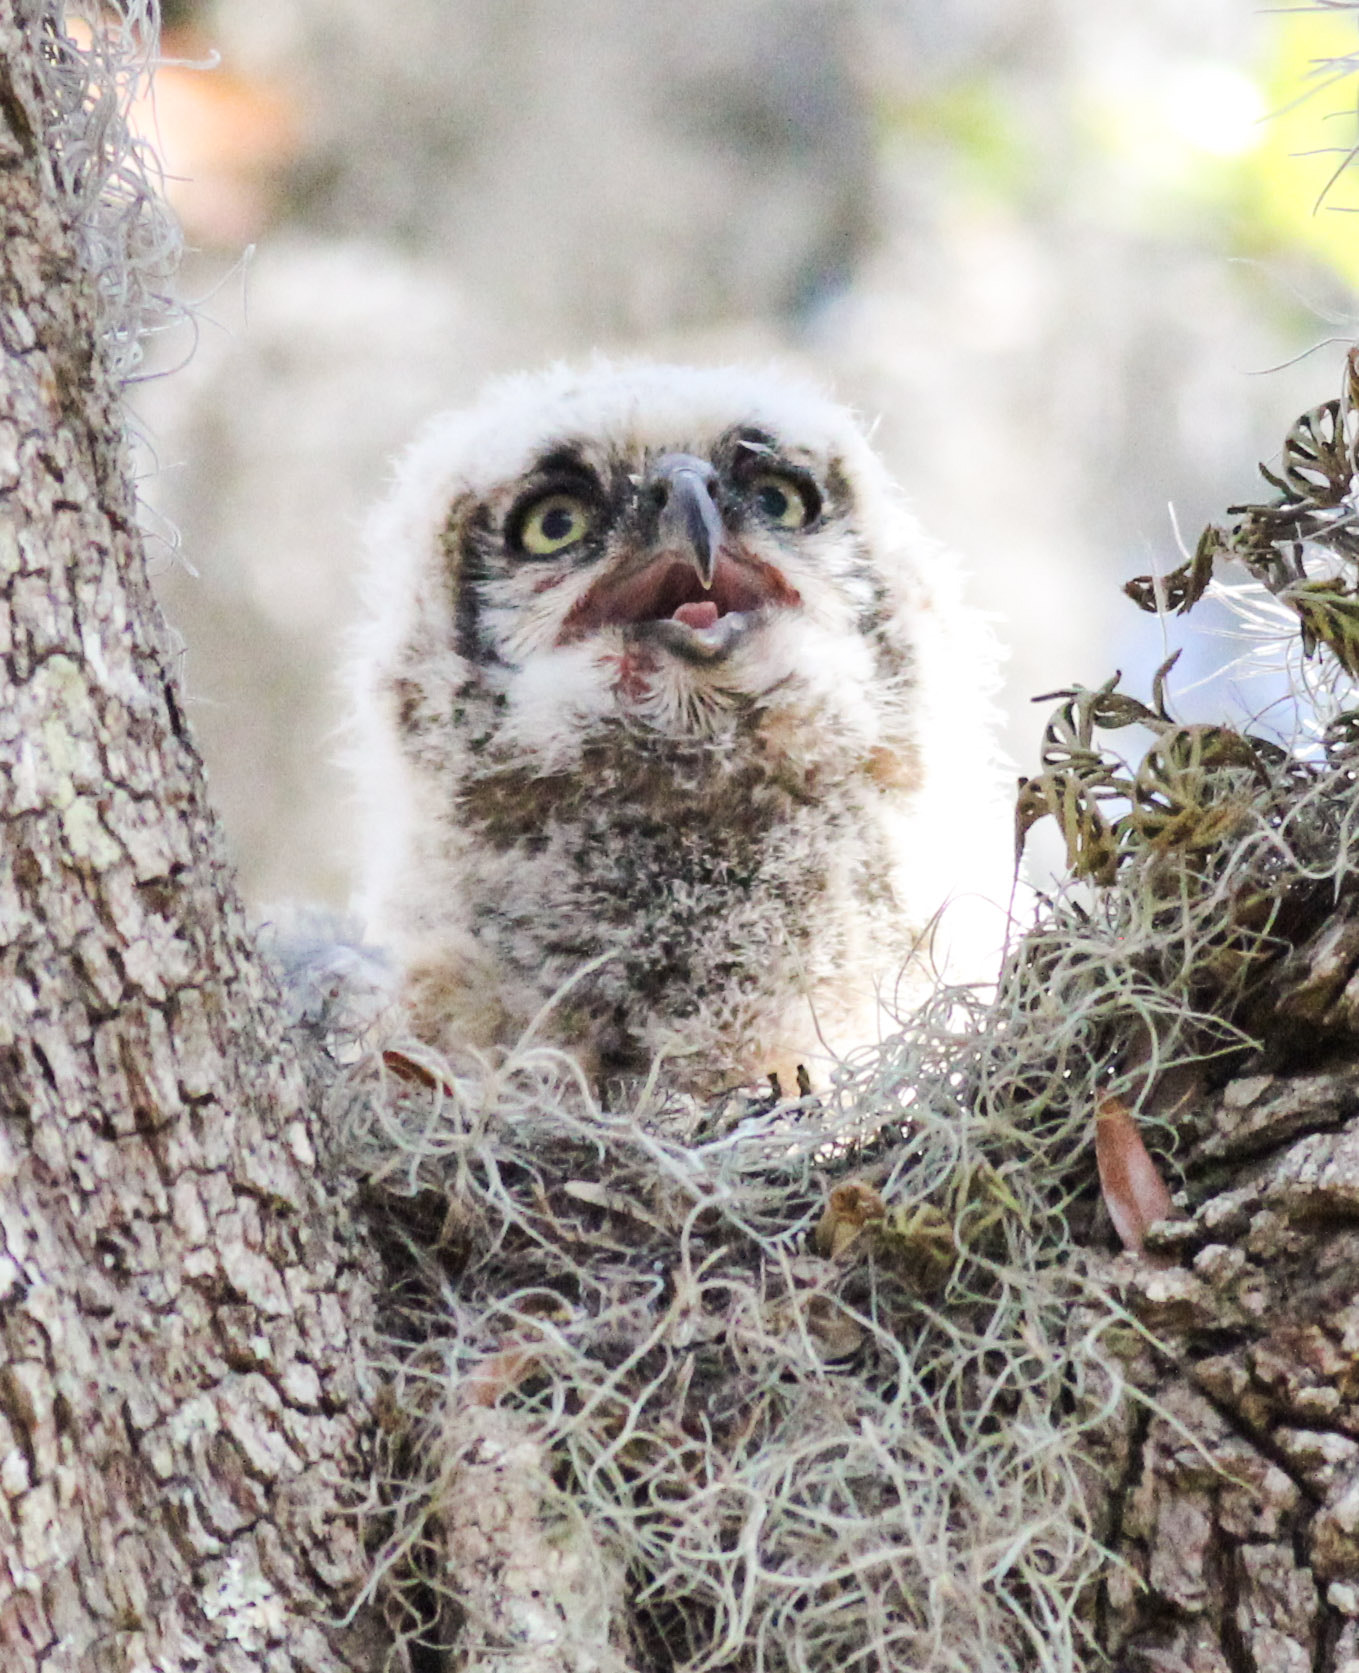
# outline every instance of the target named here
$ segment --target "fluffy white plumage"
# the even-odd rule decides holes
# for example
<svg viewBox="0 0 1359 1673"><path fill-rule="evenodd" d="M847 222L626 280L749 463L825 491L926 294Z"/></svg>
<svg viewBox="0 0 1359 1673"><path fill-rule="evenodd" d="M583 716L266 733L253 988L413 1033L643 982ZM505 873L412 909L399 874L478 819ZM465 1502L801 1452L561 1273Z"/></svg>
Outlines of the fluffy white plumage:
<svg viewBox="0 0 1359 1673"><path fill-rule="evenodd" d="M1009 826L998 797L991 705L997 655L988 627L963 605L955 562L922 533L852 415L797 379L766 371L604 363L502 381L471 409L435 419L406 455L370 529L366 619L358 644L356 765L368 823L360 912L401 965L411 1026L447 1052L512 1043L561 989L542 1029L577 1051L596 1075L642 1073L663 1053L671 1080L702 1094L777 1070L787 1091L794 1065L875 1036L881 1007L920 992L928 924L951 894L1001 895Z"/></svg>

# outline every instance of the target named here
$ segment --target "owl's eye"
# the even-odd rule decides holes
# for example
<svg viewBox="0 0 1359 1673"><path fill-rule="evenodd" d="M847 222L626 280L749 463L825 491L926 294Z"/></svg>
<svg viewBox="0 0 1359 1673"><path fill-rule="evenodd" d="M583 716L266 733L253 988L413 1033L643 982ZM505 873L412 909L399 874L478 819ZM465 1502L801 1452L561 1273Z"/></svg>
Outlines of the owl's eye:
<svg viewBox="0 0 1359 1673"><path fill-rule="evenodd" d="M750 486L750 491L756 505L765 518L776 526L785 529L800 529L812 520L818 510L812 489L796 479L781 473L765 472L753 477Z"/></svg>
<svg viewBox="0 0 1359 1673"><path fill-rule="evenodd" d="M561 492L548 495L529 507L521 520L517 532L517 542L525 552L533 556L551 556L583 540L591 526L591 513L588 504L576 495Z"/></svg>

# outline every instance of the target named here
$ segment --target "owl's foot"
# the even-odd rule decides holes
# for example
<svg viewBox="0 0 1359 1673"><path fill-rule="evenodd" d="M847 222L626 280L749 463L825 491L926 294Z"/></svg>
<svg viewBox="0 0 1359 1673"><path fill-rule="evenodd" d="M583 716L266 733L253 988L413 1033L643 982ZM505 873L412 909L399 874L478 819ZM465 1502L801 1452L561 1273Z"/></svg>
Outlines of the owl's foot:
<svg viewBox="0 0 1359 1673"><path fill-rule="evenodd" d="M804 1064L797 1063L793 1072L792 1078L796 1086L796 1098L803 1098L812 1095L813 1088L809 1072ZM768 1075L768 1081L775 1100L782 1101L787 1097L791 1100L794 1094L784 1092L780 1070L773 1070Z"/></svg>

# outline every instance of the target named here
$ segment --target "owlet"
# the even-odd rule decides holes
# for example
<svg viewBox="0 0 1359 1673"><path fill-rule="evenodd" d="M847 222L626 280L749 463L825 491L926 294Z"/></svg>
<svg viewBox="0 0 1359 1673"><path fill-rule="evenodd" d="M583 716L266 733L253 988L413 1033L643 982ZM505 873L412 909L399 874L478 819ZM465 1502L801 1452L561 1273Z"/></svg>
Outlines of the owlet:
<svg viewBox="0 0 1359 1673"><path fill-rule="evenodd" d="M954 562L922 533L852 415L798 380L761 371L604 363L503 381L471 409L435 419L406 455L371 528L366 617L357 655L357 761L369 824L361 912L397 961L410 1028L449 1054L515 1043L527 1028L576 1052L599 1081L647 1073L659 1056L667 1083L701 1095L776 1072L791 1092L798 1066L875 1037L887 1009L921 991L931 920L950 894L1000 889L1007 824L996 790L991 708L996 656L987 626L963 606Z"/></svg>

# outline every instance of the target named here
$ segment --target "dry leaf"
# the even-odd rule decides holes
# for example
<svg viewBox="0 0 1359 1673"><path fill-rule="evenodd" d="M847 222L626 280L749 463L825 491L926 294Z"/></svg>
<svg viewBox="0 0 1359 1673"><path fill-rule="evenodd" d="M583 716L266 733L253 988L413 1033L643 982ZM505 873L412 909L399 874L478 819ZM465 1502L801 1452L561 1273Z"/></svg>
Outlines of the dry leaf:
<svg viewBox="0 0 1359 1673"><path fill-rule="evenodd" d="M468 1404L487 1408L495 1406L503 1396L511 1392L537 1370L541 1355L526 1345L516 1345L501 1350L482 1362L462 1379L457 1388L458 1395Z"/></svg>
<svg viewBox="0 0 1359 1673"><path fill-rule="evenodd" d="M414 1084L431 1089L439 1087L447 1094L452 1095L454 1089L443 1079L434 1075L428 1068L397 1048L387 1048L381 1054L383 1064L399 1079L409 1084Z"/></svg>
<svg viewBox="0 0 1359 1673"><path fill-rule="evenodd" d="M887 1208L880 1194L872 1187L860 1181L849 1181L832 1189L825 1209L812 1235L813 1245L819 1254L831 1258L839 1256L858 1236L867 1223L883 1219Z"/></svg>
<svg viewBox="0 0 1359 1673"><path fill-rule="evenodd" d="M1122 1100L1108 1095L1099 1101L1096 1114L1096 1156L1103 1197L1124 1249L1140 1253L1148 1227L1171 1214L1171 1195L1156 1165L1146 1149L1134 1118Z"/></svg>

